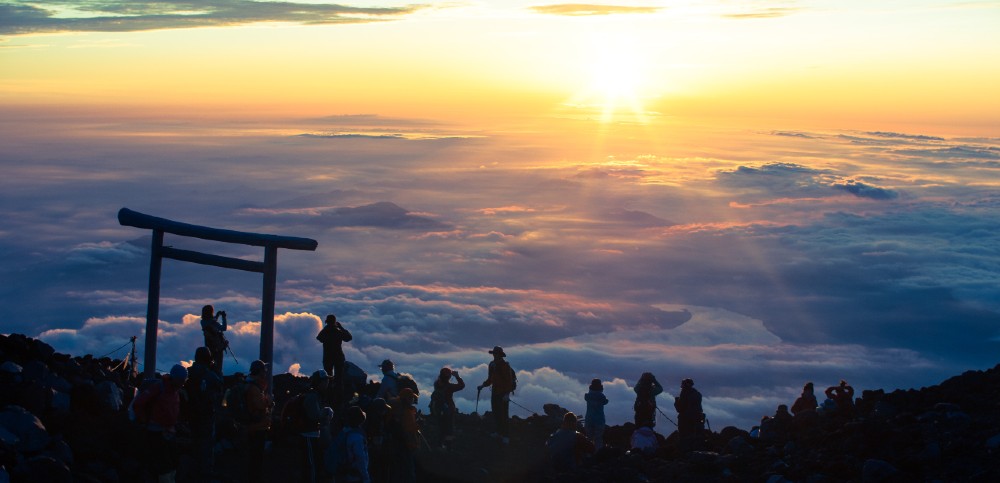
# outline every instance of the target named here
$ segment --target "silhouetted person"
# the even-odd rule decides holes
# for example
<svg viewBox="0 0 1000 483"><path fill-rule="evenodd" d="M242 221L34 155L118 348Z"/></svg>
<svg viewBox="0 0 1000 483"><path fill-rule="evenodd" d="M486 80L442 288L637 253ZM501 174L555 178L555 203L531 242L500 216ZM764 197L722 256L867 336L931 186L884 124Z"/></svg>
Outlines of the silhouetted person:
<svg viewBox="0 0 1000 483"><path fill-rule="evenodd" d="M221 402L224 384L222 378L213 370L214 360L209 347L200 347L195 350L194 362L188 370L188 377L184 385L185 392L187 396L187 415L190 424L194 448L194 453L197 469L201 477L208 479L214 465L213 450L215 435L215 416Z"/></svg>
<svg viewBox="0 0 1000 483"><path fill-rule="evenodd" d="M641 375L634 388L636 394L636 398L634 403L635 421L635 425L639 427L646 426L650 428L655 427L655 418L657 407L655 397L663 392L663 388L652 373L646 372Z"/></svg>
<svg viewBox="0 0 1000 483"><path fill-rule="evenodd" d="M144 428L144 468L153 475L155 479L173 481L179 462L179 450L174 441L180 410L180 391L188 375L187 369L177 363L171 369L170 373L147 387L137 395L131 405L136 419Z"/></svg>
<svg viewBox="0 0 1000 483"><path fill-rule="evenodd" d="M369 468L369 454L363 426L366 420L366 414L359 406L350 406L347 411L345 425L343 429L337 436L328 450L328 468L333 475L337 483L371 483Z"/></svg>
<svg viewBox="0 0 1000 483"><path fill-rule="evenodd" d="M587 407L585 415L585 423L584 427L586 435L593 441L595 448L600 449L603 445L603 435L606 425L606 421L604 407L609 402L603 391L603 386L601 380L596 378L591 381L589 388L589 392L585 395L585 399Z"/></svg>
<svg viewBox="0 0 1000 483"><path fill-rule="evenodd" d="M381 362L380 369L383 375L381 379L378 391L376 397L381 398L387 401L398 397L399 391L398 383L399 375L395 370L394 364L391 360L387 359Z"/></svg>
<svg viewBox="0 0 1000 483"><path fill-rule="evenodd" d="M791 412L794 417L804 413L809 412L815 413L818 403L814 393L814 387L812 382L807 382L804 386L801 395L796 399L791 408Z"/></svg>
<svg viewBox="0 0 1000 483"><path fill-rule="evenodd" d="M508 424L510 395L516 388L516 375L510 364L503 358L507 356L500 346L496 346L488 352L493 355L494 359L489 365L487 379L476 390L480 390L485 387L491 387L491 411L495 419L496 427L496 433L502 440L504 444L509 443L509 428Z"/></svg>
<svg viewBox="0 0 1000 483"><path fill-rule="evenodd" d="M703 436L705 416L702 407L702 394L694 388L694 383L692 379L684 379L681 384L681 392L673 403L678 414L678 432L680 448L684 451L689 451L696 448Z"/></svg>
<svg viewBox="0 0 1000 483"><path fill-rule="evenodd" d="M556 432L552 433L546 442L546 446L553 465L553 469L558 473L575 470L584 456L594 451L594 444L585 436L577 430L578 423L575 413L567 412L564 416L560 427Z"/></svg>
<svg viewBox="0 0 1000 483"><path fill-rule="evenodd" d="M826 397L834 401L836 405L836 411L837 415L846 418L854 417L854 390L845 380L841 380L838 386L831 386L825 390Z"/></svg>
<svg viewBox="0 0 1000 483"><path fill-rule="evenodd" d="M328 314L325 320L325 325L316 337L323 345L323 367L327 374L333 377L334 389L339 399L343 386L343 381L346 376L345 371L346 358L343 350L342 343L352 341L352 334L339 322L334 314Z"/></svg>
<svg viewBox="0 0 1000 483"><path fill-rule="evenodd" d="M414 405L416 401L416 396L410 388L401 388L398 397L392 405L391 414L390 430L392 446L391 453L392 469L390 473L390 481L394 483L412 483L416 481L416 466L415 453L420 444L419 440L420 436L419 428L416 418L416 409Z"/></svg>
<svg viewBox="0 0 1000 483"><path fill-rule="evenodd" d="M264 451L268 432L271 426L271 416L274 404L268 388L268 365L260 360L256 360L251 363L245 392L243 395L250 419L244 425L247 435L248 450L247 454L249 461L247 465L250 481L264 481L263 468Z"/></svg>
<svg viewBox="0 0 1000 483"><path fill-rule="evenodd" d="M214 307L211 305L205 305L202 310L201 321L201 327L204 335L205 347L208 347L214 359L214 369L221 377L223 365L224 353L228 346L228 342L223 334L228 328L227 316L225 311L214 312ZM222 323L217 322L221 317Z"/></svg>
<svg viewBox="0 0 1000 483"><path fill-rule="evenodd" d="M465 388L465 383L456 371L444 366L439 372L439 376L434 383L434 388L431 398L432 415L437 418L442 446L446 446L453 438L454 420L456 409L453 394ZM450 383L451 377L455 378L455 383Z"/></svg>

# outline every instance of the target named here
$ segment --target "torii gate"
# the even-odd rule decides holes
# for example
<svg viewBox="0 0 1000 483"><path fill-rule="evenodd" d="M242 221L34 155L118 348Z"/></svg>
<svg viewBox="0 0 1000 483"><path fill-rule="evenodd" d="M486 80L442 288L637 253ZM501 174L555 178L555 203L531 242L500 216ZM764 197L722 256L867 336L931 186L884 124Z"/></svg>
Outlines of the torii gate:
<svg viewBox="0 0 1000 483"><path fill-rule="evenodd" d="M153 230L152 237L144 359L145 363L144 378L152 378L155 372L161 271L162 259L166 258L263 274L263 286L260 349L260 360L269 364L273 361L274 313L278 248L314 251L318 245L316 240L305 238L243 232L182 223L137 212L123 207L117 214L120 225ZM165 233L223 242L265 247L264 262L258 262L162 246Z"/></svg>

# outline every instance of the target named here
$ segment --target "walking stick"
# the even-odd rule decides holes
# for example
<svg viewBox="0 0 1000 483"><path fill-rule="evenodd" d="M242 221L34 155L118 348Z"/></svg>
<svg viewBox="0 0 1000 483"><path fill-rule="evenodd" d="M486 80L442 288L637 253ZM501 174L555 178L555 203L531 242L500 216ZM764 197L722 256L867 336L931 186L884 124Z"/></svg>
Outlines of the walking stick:
<svg viewBox="0 0 1000 483"><path fill-rule="evenodd" d="M477 395L475 411L474 411L478 416L478 407L480 398L480 394L482 389L481 387L477 387Z"/></svg>
<svg viewBox="0 0 1000 483"><path fill-rule="evenodd" d="M676 422L675 422L670 418L661 410L657 406L657 410L665 419L676 427L678 426Z"/></svg>

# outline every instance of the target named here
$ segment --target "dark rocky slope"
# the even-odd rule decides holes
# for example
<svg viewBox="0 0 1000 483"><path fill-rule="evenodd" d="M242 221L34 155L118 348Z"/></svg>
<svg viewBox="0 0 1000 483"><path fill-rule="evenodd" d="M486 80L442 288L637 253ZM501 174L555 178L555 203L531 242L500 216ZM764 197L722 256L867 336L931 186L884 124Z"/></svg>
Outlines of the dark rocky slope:
<svg viewBox="0 0 1000 483"><path fill-rule="evenodd" d="M825 417L795 423L789 430L753 439L746 430L730 427L707 433L700 451L680 453L671 427L657 426L657 430L668 433L655 454L644 456L627 452L632 424L609 427L605 439L608 445L570 474L555 474L549 469L544 443L566 410L547 405L545 415L513 419L509 446L489 436L492 430L489 416L458 414L456 440L447 451L437 446L436 429L430 421L422 422L428 442L418 453L418 479L430 482L494 482L571 481L575 482L728 481L752 482L917 481L1000 481L1000 366L984 371L970 371L931 387L887 393L867 389L857 401L857 416L848 420ZM15 334L0 337L0 475L0 483L28 481L141 481L137 430L126 418L124 407L131 395L114 369L121 361L89 356L75 357L58 353L43 342ZM265 468L272 481L294 481L299 472L297 453L286 437L276 432ZM218 461L219 481L238 480L241 466L233 449L221 444ZM279 402L305 387L305 380L285 374L274 377ZM189 480L184 459L177 481ZM426 411L427 396L423 396L419 406Z"/></svg>

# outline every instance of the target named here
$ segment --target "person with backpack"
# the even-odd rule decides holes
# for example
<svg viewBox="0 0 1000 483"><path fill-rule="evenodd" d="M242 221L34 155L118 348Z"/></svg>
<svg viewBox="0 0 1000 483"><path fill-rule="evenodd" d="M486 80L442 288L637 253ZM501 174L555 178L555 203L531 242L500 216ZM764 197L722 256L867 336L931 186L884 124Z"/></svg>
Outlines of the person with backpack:
<svg viewBox="0 0 1000 483"><path fill-rule="evenodd" d="M396 372L394 364L391 360L386 359L381 363L380 368L383 374L376 397L380 397L388 401L394 400L403 388L409 388L412 392L415 398L419 396L418 386L412 376L408 374Z"/></svg>
<svg viewBox="0 0 1000 483"><path fill-rule="evenodd" d="M416 481L416 466L415 451L419 449L421 436L416 418L416 396L410 388L402 388L397 398L393 400L388 434L390 442L391 461L390 480L395 483L412 483Z"/></svg>
<svg viewBox="0 0 1000 483"><path fill-rule="evenodd" d="M337 483L372 483L369 471L369 458L366 435L362 427L366 420L366 413L358 406L352 406L347 409L346 415L345 426L327 450L327 471L333 475Z"/></svg>
<svg viewBox="0 0 1000 483"><path fill-rule="evenodd" d="M213 450L215 435L215 420L216 410L221 402L223 380L212 368L214 361L209 348L205 347L198 347L195 352L194 362L188 370L188 377L184 385L184 392L186 396L186 413L191 429L197 470L200 475L207 479L213 467Z"/></svg>
<svg viewBox="0 0 1000 483"><path fill-rule="evenodd" d="M328 426L333 416L333 409L323 406L323 394L328 387L330 378L325 370L317 370L310 377L310 386L309 390L292 398L285 406L282 415L282 422L288 426L288 430L297 433L302 438L302 455L303 481L314 483L317 479L317 456L322 454L318 444L324 424Z"/></svg>
<svg viewBox="0 0 1000 483"><path fill-rule="evenodd" d="M220 311L216 314L212 305L205 305L202 309L201 321L200 324L203 332L205 345L211 352L214 359L214 370L221 378L223 365L224 353L229 344L223 333L228 329L227 315L225 311ZM217 322L221 317L222 323Z"/></svg>
<svg viewBox="0 0 1000 483"><path fill-rule="evenodd" d="M430 408L431 414L435 416L439 425L440 443L443 448L453 440L454 418L456 407L453 394L465 388L465 384L457 371L444 367L439 371L439 376L434 383L434 390L431 395ZM450 383L451 377L455 378L455 383Z"/></svg>
<svg viewBox="0 0 1000 483"><path fill-rule="evenodd" d="M647 426L654 429L656 423L655 419L657 408L655 397L663 392L663 388L651 372L646 372L641 375L633 389L636 394L636 398L633 406L634 412L634 421L636 426L640 427Z"/></svg>
<svg viewBox="0 0 1000 483"><path fill-rule="evenodd" d="M180 410L180 392L188 376L187 369L177 363L171 369L169 374L147 386L134 399L130 407L137 423L143 427L144 461L145 469L160 481L173 481L179 462L179 451L174 441Z"/></svg>
<svg viewBox="0 0 1000 483"><path fill-rule="evenodd" d="M251 363L248 378L231 392L234 417L246 434L248 462L247 466L250 482L263 481L263 470L264 452L268 433L271 427L272 418L273 402L268 385L268 375L269 365L260 360L256 360ZM231 402L227 400L227 408Z"/></svg>
<svg viewBox="0 0 1000 483"><path fill-rule="evenodd" d="M591 381L589 388L589 392L585 394L586 408L584 429L587 436L593 443L596 449L603 447L603 435L606 425L606 421L604 407L609 402L603 391L602 381L596 378Z"/></svg>
<svg viewBox="0 0 1000 483"><path fill-rule="evenodd" d="M388 401L397 397L399 392L399 388L397 382L399 374L395 372L395 367L393 361L386 359L380 363L380 369L383 375L381 379L378 391L375 396Z"/></svg>
<svg viewBox="0 0 1000 483"><path fill-rule="evenodd" d="M564 416L560 427L556 432L552 433L545 443L554 469L556 473L562 473L576 469L584 456L593 453L595 447L593 442L577 430L578 422L576 415L572 412L567 412Z"/></svg>
<svg viewBox="0 0 1000 483"><path fill-rule="evenodd" d="M693 379L687 378L681 382L681 392L675 400L674 405L678 415L677 421L679 441L682 451L696 450L703 437L705 417L702 408L702 395L694 386Z"/></svg>
<svg viewBox="0 0 1000 483"><path fill-rule="evenodd" d="M502 347L496 346L488 352L493 355L494 360L490 362L488 369L488 378L476 388L479 392L485 387L491 387L491 410L494 416L496 425L496 432L492 435L501 437L503 444L509 444L509 428L508 424L510 396L516 388L516 374L508 362L504 359L506 355Z"/></svg>
<svg viewBox="0 0 1000 483"><path fill-rule="evenodd" d="M333 387L339 402L344 384L346 358L343 351L342 342L350 342L353 338L350 332L339 322L334 314L328 314L325 320L326 324L315 338L322 343L323 349L322 361L324 370L333 378Z"/></svg>

